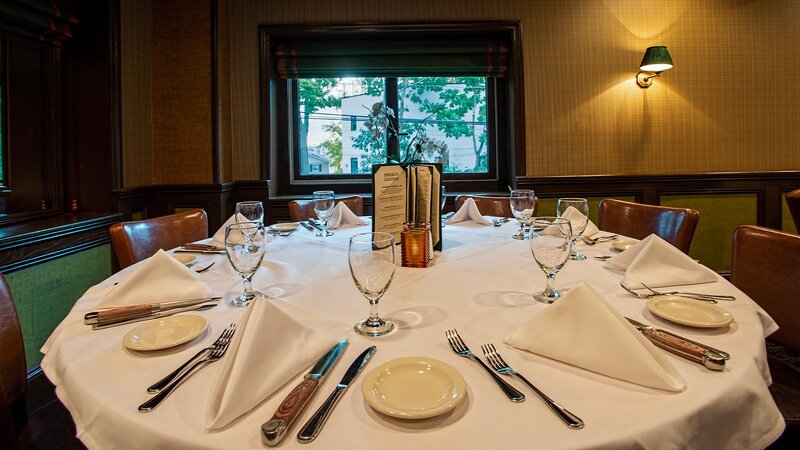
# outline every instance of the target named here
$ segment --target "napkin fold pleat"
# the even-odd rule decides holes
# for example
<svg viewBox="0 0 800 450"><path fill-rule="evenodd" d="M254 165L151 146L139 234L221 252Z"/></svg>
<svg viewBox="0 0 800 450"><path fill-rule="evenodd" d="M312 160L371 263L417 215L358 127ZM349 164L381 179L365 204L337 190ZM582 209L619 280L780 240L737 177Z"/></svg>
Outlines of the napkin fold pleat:
<svg viewBox="0 0 800 450"><path fill-rule="evenodd" d="M95 305L102 308L146 304L177 300L200 299L210 299L212 294L199 275L162 250L158 250L154 255L147 259L126 278L107 292Z"/></svg>
<svg viewBox="0 0 800 450"><path fill-rule="evenodd" d="M225 243L225 236L226 228L230 225L236 223L240 223L249 222L249 219L248 219L240 213L235 213L234 215L230 216L222 226L216 231L212 237L212 241L224 247Z"/></svg>
<svg viewBox="0 0 800 450"><path fill-rule="evenodd" d="M279 306L279 301L257 297L250 305L238 325L231 344L221 362L222 366L211 389L206 416L206 432L221 429L251 410L297 376L302 370L307 369L331 348L338 341L334 337L316 330L295 318Z"/></svg>
<svg viewBox="0 0 800 450"><path fill-rule="evenodd" d="M473 198L468 198L455 214L445 222L448 224L453 224L465 221L472 221L484 225L492 225L492 221L488 218L483 216L480 211Z"/></svg>
<svg viewBox="0 0 800 450"><path fill-rule="evenodd" d="M607 264L615 269L625 270L623 284L632 289L638 289L643 288L642 282L651 288L709 283L718 281L716 274L655 234L651 234L640 242L632 246L623 252L607 260Z"/></svg>
<svg viewBox="0 0 800 450"><path fill-rule="evenodd" d="M599 228L585 215L576 208L570 205L560 216L570 221L573 231L578 227L582 226L585 221L586 226L581 236L592 236L600 232Z"/></svg>
<svg viewBox="0 0 800 450"><path fill-rule="evenodd" d="M328 229L334 229L349 225L366 225L370 223L360 218L343 202L338 202L335 207L328 224Z"/></svg>
<svg viewBox="0 0 800 450"><path fill-rule="evenodd" d="M506 337L504 341L511 346L614 378L649 387L672 392L681 392L685 387L684 380L664 354L643 336L596 291L584 282L569 291L556 303L548 307L517 330Z"/></svg>

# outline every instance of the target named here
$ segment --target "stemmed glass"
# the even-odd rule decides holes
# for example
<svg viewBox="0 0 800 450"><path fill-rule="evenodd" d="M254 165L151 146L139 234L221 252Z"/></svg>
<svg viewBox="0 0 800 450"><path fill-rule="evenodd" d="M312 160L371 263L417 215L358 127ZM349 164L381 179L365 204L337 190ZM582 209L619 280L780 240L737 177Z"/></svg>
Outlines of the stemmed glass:
<svg viewBox="0 0 800 450"><path fill-rule="evenodd" d="M261 201L244 201L242 202L237 202L235 212L235 219L236 223L255 222L253 223L263 224L264 214L263 205ZM247 236L249 240L252 236Z"/></svg>
<svg viewBox="0 0 800 450"><path fill-rule="evenodd" d="M581 198L559 198L557 205L557 217L566 217L570 221L572 228L572 252L569 259L580 261L585 260L586 256L580 253L577 249L577 241L582 235L588 225L589 217L588 218L589 211L587 199ZM581 219L575 212L579 212L584 216ZM571 211L570 208L573 208L577 211Z"/></svg>
<svg viewBox="0 0 800 450"><path fill-rule="evenodd" d="M251 222L227 225L225 235L225 247L228 258L232 266L242 277L245 291L241 294L232 294L228 298L234 306L246 307L256 295L264 295L252 289L251 280L261 263L265 254L265 230L263 224Z"/></svg>
<svg viewBox="0 0 800 450"><path fill-rule="evenodd" d="M370 314L368 318L357 323L354 327L355 331L362 335L374 337L386 334L393 330L394 324L379 317L377 308L380 298L384 295L392 281L395 271L395 242L392 234L381 232L355 234L350 239L348 251L348 260L351 274L357 288L368 300L370 304Z"/></svg>
<svg viewBox="0 0 800 450"><path fill-rule="evenodd" d="M569 257L572 240L571 224L567 219L554 217L537 217L533 219L530 236L530 246L534 259L547 277L547 285L544 290L533 294L535 300L545 303L553 303L557 298L561 297L561 293L554 288L555 276L563 267Z"/></svg>
<svg viewBox="0 0 800 450"><path fill-rule="evenodd" d="M444 206L445 208L446 196L446 189L444 185L441 185L441 194L440 209L441 213L440 217L443 216ZM447 221L442 217L441 224L442 222L442 228L446 226L445 222Z"/></svg>
<svg viewBox="0 0 800 450"><path fill-rule="evenodd" d="M313 196L314 210L321 224L322 229L315 234L319 237L332 236L333 232L327 230L329 220L333 212L335 203L335 196L334 191L326 190L324 191L317 191L313 192Z"/></svg>
<svg viewBox="0 0 800 450"><path fill-rule="evenodd" d="M518 221L520 225L519 233L512 236L514 239L521 240L529 239L528 238L525 233L524 228L530 220L534 212L535 204L535 196L533 190L522 189L512 190L510 194L510 205L513 215Z"/></svg>

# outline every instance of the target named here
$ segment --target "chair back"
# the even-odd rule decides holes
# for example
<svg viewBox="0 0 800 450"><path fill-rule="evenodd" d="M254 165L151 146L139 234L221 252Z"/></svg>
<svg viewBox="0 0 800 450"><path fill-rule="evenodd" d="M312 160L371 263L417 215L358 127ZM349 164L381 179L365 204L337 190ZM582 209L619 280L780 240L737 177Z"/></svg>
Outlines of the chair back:
<svg viewBox="0 0 800 450"><path fill-rule="evenodd" d="M800 352L800 301L797 296L800 291L800 236L759 226L744 225L737 228L734 233L731 272L731 282L746 294L768 313L780 326L779 330L770 335L770 339L795 351Z"/></svg>
<svg viewBox="0 0 800 450"><path fill-rule="evenodd" d="M23 396L26 388L26 363L21 329L15 306L9 286L4 276L0 273L0 414L4 414L2 410L8 412L12 403Z"/></svg>
<svg viewBox="0 0 800 450"><path fill-rule="evenodd" d="M798 233L800 233L800 188L786 193L785 197L788 207Z"/></svg>
<svg viewBox="0 0 800 450"><path fill-rule="evenodd" d="M699 218L699 213L695 210L687 208L678 208L643 204L611 199L602 199L599 205L598 218L598 227L603 231L620 234L637 239L642 239L651 234L655 234L679 249L688 254Z"/></svg>
<svg viewBox="0 0 800 450"><path fill-rule="evenodd" d="M459 195L456 199L455 207L456 211L461 208L468 198L472 198L475 202L478 209L482 215L514 218L510 205L510 198L507 196L483 196ZM539 202L537 197L535 201L533 216L536 216Z"/></svg>
<svg viewBox="0 0 800 450"><path fill-rule="evenodd" d="M208 238L208 222L206 213L202 210L191 211L138 221L123 222L115 224L110 227L112 246L121 269L154 255L159 249L170 249L185 243Z"/></svg>
<svg viewBox="0 0 800 450"><path fill-rule="evenodd" d="M307 220L316 217L313 200L293 200L288 203L290 217L293 222L298 222ZM353 213L359 216L363 216L363 199L359 196L350 196L336 199L336 203L344 202Z"/></svg>

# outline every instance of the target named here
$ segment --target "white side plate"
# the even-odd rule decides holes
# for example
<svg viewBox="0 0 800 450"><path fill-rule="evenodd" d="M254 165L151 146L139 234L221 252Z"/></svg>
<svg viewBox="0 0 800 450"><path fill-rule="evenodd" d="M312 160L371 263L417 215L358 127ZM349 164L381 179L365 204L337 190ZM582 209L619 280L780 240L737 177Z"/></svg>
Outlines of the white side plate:
<svg viewBox="0 0 800 450"><path fill-rule="evenodd" d="M294 230L298 227L298 223L288 222L286 223L278 223L270 226L270 229L274 231L280 232L285 231L290 231Z"/></svg>
<svg viewBox="0 0 800 450"><path fill-rule="evenodd" d="M394 417L406 419L420 419L432 417L453 410L463 399L466 389L464 380L460 373L451 366L441 361L425 357L405 357L388 361L373 369L366 375L362 384L362 393L370 406L381 413Z"/></svg>
<svg viewBox="0 0 800 450"><path fill-rule="evenodd" d="M124 336L123 341L124 346L131 350L144 351L158 350L176 346L189 341L200 335L206 329L207 323L205 317L194 315L177 315L160 319L149 321L132 329Z"/></svg>
<svg viewBox="0 0 800 450"><path fill-rule="evenodd" d="M688 299L659 297L648 300L646 304L649 310L655 315L667 320L684 325L703 328L716 328L726 326L733 321L733 316L727 311L713 304L701 301Z"/></svg>
<svg viewBox="0 0 800 450"><path fill-rule="evenodd" d="M638 243L638 241L625 240L619 240L617 241L612 241L611 246L614 250L617 250L621 252L626 250L636 243Z"/></svg>
<svg viewBox="0 0 800 450"><path fill-rule="evenodd" d="M183 254L173 254L172 256L176 259L183 264L188 266L189 264L193 263L196 259L196 257L191 255Z"/></svg>

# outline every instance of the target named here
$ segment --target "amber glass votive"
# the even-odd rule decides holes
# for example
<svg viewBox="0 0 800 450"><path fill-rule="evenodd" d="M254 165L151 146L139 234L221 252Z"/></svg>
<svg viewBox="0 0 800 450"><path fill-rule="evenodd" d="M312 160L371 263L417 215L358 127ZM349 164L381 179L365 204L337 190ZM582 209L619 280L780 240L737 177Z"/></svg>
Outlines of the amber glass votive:
<svg viewBox="0 0 800 450"><path fill-rule="evenodd" d="M428 267L431 258L430 249L430 242L431 236L429 223L420 224L406 223L404 229L401 233L401 260L402 266L407 267L423 268Z"/></svg>

